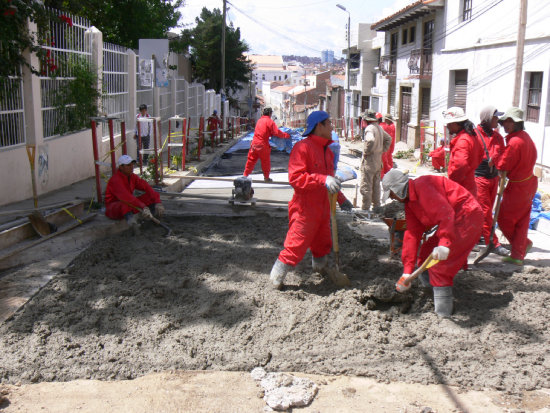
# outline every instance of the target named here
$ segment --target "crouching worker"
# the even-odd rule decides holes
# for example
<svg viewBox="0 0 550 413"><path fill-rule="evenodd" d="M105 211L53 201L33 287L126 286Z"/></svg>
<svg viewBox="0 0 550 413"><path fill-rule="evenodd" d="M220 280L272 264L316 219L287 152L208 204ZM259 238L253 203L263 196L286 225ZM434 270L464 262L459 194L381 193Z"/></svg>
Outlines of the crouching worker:
<svg viewBox="0 0 550 413"><path fill-rule="evenodd" d="M308 248L311 249L313 270L320 273L327 265L328 257L332 247L330 224L330 207L327 191L333 194L338 193L341 188L341 183L339 179L334 177L333 152L327 148L331 141L332 124L327 112L321 111L314 111L307 117L307 126L303 135L308 137L295 144L290 155L288 170L289 182L294 189L294 195L289 204L289 228L284 244L284 248L280 253L271 271L270 278L272 286L276 289L281 289L287 273L302 260Z"/></svg>
<svg viewBox="0 0 550 413"><path fill-rule="evenodd" d="M440 316L451 316L453 309L453 296L452 289L454 277L467 261L468 255L480 237L483 223L483 213L477 201L467 189L443 176L426 175L413 180L406 174L396 169L392 169L383 177L384 201L389 197L405 204L406 228L403 241L402 258L404 272L397 285L398 290L402 292L410 289L410 284L405 286L402 281L410 277L416 265L420 266L429 255L440 261L428 270L429 284L433 287L435 312ZM437 231L423 243L417 256L418 248L424 233L437 225ZM428 282L428 277L424 277L424 284Z"/></svg>
<svg viewBox="0 0 550 413"><path fill-rule="evenodd" d="M159 194L144 180L133 173L133 168L136 161L127 155L122 155L118 160L118 169L114 176L108 182L105 195L106 216L117 221L125 218L135 235L139 232L139 219L152 219L153 213L160 218L164 213L164 207L161 203ZM137 197L134 196L134 190L144 191L145 193Z"/></svg>

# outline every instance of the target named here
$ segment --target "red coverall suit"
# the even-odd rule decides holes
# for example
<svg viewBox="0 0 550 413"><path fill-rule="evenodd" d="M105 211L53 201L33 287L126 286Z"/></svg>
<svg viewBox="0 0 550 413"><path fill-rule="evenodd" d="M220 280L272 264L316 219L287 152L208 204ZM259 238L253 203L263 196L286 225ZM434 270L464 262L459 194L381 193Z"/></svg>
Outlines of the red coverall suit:
<svg viewBox="0 0 550 413"><path fill-rule="evenodd" d="M388 150L382 154L382 166L381 177L383 177L388 171L392 169L393 165L393 153L395 146L396 133L395 128L395 124L388 124L383 121L380 125L384 131L386 131L392 138L390 146Z"/></svg>
<svg viewBox="0 0 550 413"><path fill-rule="evenodd" d="M439 147L429 153L429 155L432 159L432 165L434 169L439 170L445 167L445 147L443 146L439 146Z"/></svg>
<svg viewBox="0 0 550 413"><path fill-rule="evenodd" d="M480 237L483 218L483 214L478 203L470 192L460 185L442 176L428 175L409 181L408 198L405 202L406 223L407 227L403 241L402 260L405 274L412 274L416 263L419 265L426 259L436 246L444 246L450 249L448 259L440 262L429 269L430 284L436 287L443 287L452 286L454 277L463 266L470 252ZM417 260L418 247L424 232L435 226L439 226L435 234L423 243Z"/></svg>
<svg viewBox="0 0 550 413"><path fill-rule="evenodd" d="M463 130L455 136L450 143L451 153L448 168L448 178L458 183L471 192L476 198L476 186L474 174L475 170L481 162L483 158L483 151L482 144L477 136L473 137Z"/></svg>
<svg viewBox="0 0 550 413"><path fill-rule="evenodd" d="M333 141L314 135L310 135L305 139L296 143L290 155L289 164L289 182L295 190L294 195L289 204L289 229L284 244L284 248L279 255L279 260L285 264L295 266L302 260L308 248L316 258L322 257L330 253L332 246L330 223L330 210L328 192L325 183L327 175L334 176L333 153L327 146Z"/></svg>
<svg viewBox="0 0 550 413"><path fill-rule="evenodd" d="M271 150L269 142L269 138L272 136L276 136L282 138L290 138L290 134L280 131L274 121L268 116L262 116L258 121L256 125L255 130L243 175L248 176L251 174L259 158L260 160L265 180L269 178L271 166L270 159L270 154Z"/></svg>
<svg viewBox="0 0 550 413"><path fill-rule="evenodd" d="M208 131L212 131L211 136L211 141L214 141L217 137L217 133L218 129L222 122L221 119L214 115L211 115L207 120L207 129Z"/></svg>
<svg viewBox="0 0 550 413"><path fill-rule="evenodd" d="M108 182L105 194L105 204L106 208L105 215L112 219L121 219L129 212L137 213L138 211L127 204L137 207L142 208L161 202L159 194L153 190L151 186L144 180L140 178L135 174L131 174L129 177L125 175L120 171L117 171L113 177ZM133 195L135 189L146 192L137 198Z"/></svg>
<svg viewBox="0 0 550 413"><path fill-rule="evenodd" d="M523 260L525 255L527 246L532 243L527 237L532 202L538 186L536 177L532 174L537 156L536 147L529 135L524 130L506 135L507 146L497 164L497 169L509 172L507 176L509 180L504 193L498 220L499 227L511 245L511 257L516 259Z"/></svg>
<svg viewBox="0 0 550 413"><path fill-rule="evenodd" d="M490 235L493 223L493 207L498 190L499 177L489 178L482 176L478 176L478 171L477 169L475 178L477 191L477 200L481 207L484 214L484 220L482 232L486 245L490 244ZM505 146L503 137L497 131L493 131L492 137L488 137L481 125L478 125L477 130L484 140L486 144L489 154L495 166L501 156ZM493 236L493 245L496 247L500 245L498 238L495 233ZM483 161L486 161L485 149L483 147Z"/></svg>

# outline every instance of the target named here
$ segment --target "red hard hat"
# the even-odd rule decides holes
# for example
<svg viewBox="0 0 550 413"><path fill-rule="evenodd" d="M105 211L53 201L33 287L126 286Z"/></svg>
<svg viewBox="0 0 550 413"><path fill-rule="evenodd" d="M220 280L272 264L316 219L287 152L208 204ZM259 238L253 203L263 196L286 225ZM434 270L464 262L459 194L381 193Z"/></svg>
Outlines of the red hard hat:
<svg viewBox="0 0 550 413"><path fill-rule="evenodd" d="M383 118L383 115L379 112L378 111L375 115L376 118L379 119Z"/></svg>

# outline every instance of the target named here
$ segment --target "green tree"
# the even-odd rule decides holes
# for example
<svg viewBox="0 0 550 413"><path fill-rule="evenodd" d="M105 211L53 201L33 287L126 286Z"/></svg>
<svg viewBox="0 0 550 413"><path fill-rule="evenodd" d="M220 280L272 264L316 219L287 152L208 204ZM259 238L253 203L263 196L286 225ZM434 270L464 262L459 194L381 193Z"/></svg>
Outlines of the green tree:
<svg viewBox="0 0 550 413"><path fill-rule="evenodd" d="M172 28L177 27L181 14L178 9L184 5L184 0L120 0L116 1L108 0L45 0L45 5L51 7L70 12L89 19L92 24L102 31L104 41L110 42L131 48L138 49L139 39L151 39L166 38L167 32Z"/></svg>
<svg viewBox="0 0 550 413"><path fill-rule="evenodd" d="M210 12L207 8L203 8L199 17L196 18L196 26L191 29L183 29L180 39L172 41L172 50L180 52L189 51L191 58L194 80L204 83L207 89L221 90L221 39L223 20L222 12L218 8ZM234 28L232 24L226 26L225 69L226 88L235 91L242 88L240 82L248 82L253 67L243 54L249 51L249 47L245 41L241 39L240 28Z"/></svg>

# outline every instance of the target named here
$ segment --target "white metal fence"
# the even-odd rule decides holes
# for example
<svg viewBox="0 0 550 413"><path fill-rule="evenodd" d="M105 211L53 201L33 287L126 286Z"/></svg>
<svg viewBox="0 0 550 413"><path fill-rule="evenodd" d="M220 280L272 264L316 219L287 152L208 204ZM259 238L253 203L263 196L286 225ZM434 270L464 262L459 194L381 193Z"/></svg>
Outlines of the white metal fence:
<svg viewBox="0 0 550 413"><path fill-rule="evenodd" d="M5 147L22 144L26 142L22 87L23 83L14 77L9 80L5 86L4 95L6 96L0 100L0 148Z"/></svg>
<svg viewBox="0 0 550 413"><path fill-rule="evenodd" d="M129 104L128 75L128 62L129 56L125 47L109 43L103 42L103 70L102 83L103 87L102 102L102 111L110 116L118 117L128 122ZM109 135L108 125L102 123L103 127L102 136L107 139ZM114 134L120 134L120 122L114 122Z"/></svg>
<svg viewBox="0 0 550 413"><path fill-rule="evenodd" d="M55 107L59 105L58 99L61 89L73 78L73 70L79 59L89 63L91 59L91 38L86 32L90 26L89 20L60 11L50 9L51 13L60 17L60 19L50 19L47 27L40 27L39 30L45 55L44 60L40 62L41 106L44 138L56 136L65 131L63 127L65 125L63 112Z"/></svg>
<svg viewBox="0 0 550 413"><path fill-rule="evenodd" d="M176 104L175 113L179 116L184 117L187 113L187 104L186 91L188 88L188 82L183 78L177 78L173 80L175 80L176 84Z"/></svg>
<svg viewBox="0 0 550 413"><path fill-rule="evenodd" d="M172 90L170 86L165 88L159 88L159 100L160 102L159 113L161 120L161 130L166 135L168 128L168 121L170 117L174 116L175 112L172 102Z"/></svg>

